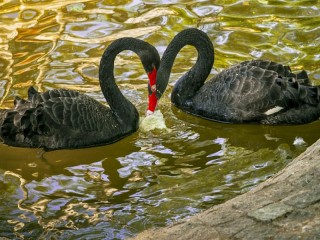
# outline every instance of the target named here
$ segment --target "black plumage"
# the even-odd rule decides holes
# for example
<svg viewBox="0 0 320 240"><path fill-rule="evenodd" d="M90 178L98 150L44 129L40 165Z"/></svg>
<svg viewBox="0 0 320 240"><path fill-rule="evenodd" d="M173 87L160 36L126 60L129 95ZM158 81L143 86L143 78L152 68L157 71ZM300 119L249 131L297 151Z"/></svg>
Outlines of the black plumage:
<svg viewBox="0 0 320 240"><path fill-rule="evenodd" d="M109 107L84 94L75 91L63 89L56 89L41 93L38 92L31 86L28 91L28 99L15 98L13 109L0 110L0 138L7 145L22 147L43 148L47 150L80 148L108 144L112 143L134 132L138 129L139 121L139 116L137 111L133 104L124 97L116 84L113 73L114 67L114 61L117 54L124 50L132 50L139 56L147 73L149 73L159 66L160 58L156 49L151 45L141 40L130 38L122 38L113 42L105 51L101 59L99 70L99 80L102 91L109 105Z"/></svg>
<svg viewBox="0 0 320 240"><path fill-rule="evenodd" d="M160 98L164 91L168 83L173 63L176 56L182 47L189 45L195 46L198 52L198 58L196 64L184 75L178 80L173 89L171 96L172 103L177 107L187 112L210 120L233 123L289 124L302 124L317 120L320 116L320 86L311 86L306 72L302 70L299 74L294 74L289 67L271 61L259 60L246 61L224 70L209 80L205 82L212 68L214 59L214 51L212 43L205 33L197 29L188 29L179 33L172 41L167 48L162 58L158 72L157 79L157 97Z"/></svg>

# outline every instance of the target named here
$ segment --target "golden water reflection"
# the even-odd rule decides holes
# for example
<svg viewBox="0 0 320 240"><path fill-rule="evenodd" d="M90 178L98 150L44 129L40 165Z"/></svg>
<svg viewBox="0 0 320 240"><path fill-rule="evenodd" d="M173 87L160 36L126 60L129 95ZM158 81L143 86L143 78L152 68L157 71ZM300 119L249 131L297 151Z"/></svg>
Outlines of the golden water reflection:
<svg viewBox="0 0 320 240"><path fill-rule="evenodd" d="M195 49L186 46L176 59L168 90L158 105L171 131L138 132L112 145L85 149L44 152L39 149L23 149L0 145L0 220L0 237L23 239L47 238L66 239L80 238L123 239L152 226L161 226L191 215L247 191L277 172L319 138L320 121L300 126L284 126L236 125L211 122L188 115L171 106L169 95L176 79L196 62ZM83 92L100 101L104 101L98 82L98 67L101 55L106 47L117 38L129 36L145 40L153 44L161 54L175 34L188 27L197 27L207 32L215 47L215 64L212 75L224 68L244 60L264 58L290 65L294 71L306 69L313 83L320 84L320 45L320 7L318 1L240 1L234 0L204 1L179 1L175 0L151 1L84 1L10 1L0 2L0 103L2 108L11 108L15 94L25 98L28 86L35 86L41 91L54 88L68 88ZM147 79L141 64L133 53L126 52L117 56L115 73L120 89L137 107L142 117L146 109Z"/></svg>

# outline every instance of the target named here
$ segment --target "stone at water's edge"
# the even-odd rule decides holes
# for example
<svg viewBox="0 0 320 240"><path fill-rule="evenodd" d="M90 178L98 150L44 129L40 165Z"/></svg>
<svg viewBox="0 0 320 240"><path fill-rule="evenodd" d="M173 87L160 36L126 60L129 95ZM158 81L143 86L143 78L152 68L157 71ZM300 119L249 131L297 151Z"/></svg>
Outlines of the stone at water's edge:
<svg viewBox="0 0 320 240"><path fill-rule="evenodd" d="M320 239L320 139L302 154L296 158L284 169L274 176L250 191L246 193L194 216L189 219L168 227L148 230L138 235L133 239L166 239L170 240L175 239L243 239Z"/></svg>
<svg viewBox="0 0 320 240"><path fill-rule="evenodd" d="M265 222L273 220L279 217L283 216L288 213L294 210L293 209L293 208L283 203L274 203L258 209L252 212L249 212L248 215L249 216L256 219L257 220L261 221L265 221Z"/></svg>

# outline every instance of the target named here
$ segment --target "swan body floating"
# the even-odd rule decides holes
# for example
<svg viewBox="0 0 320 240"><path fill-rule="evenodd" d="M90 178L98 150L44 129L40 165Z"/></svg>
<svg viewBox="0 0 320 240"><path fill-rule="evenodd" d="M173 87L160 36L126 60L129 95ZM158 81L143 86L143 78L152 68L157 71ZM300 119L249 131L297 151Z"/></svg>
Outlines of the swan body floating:
<svg viewBox="0 0 320 240"><path fill-rule="evenodd" d="M161 97L167 86L174 61L180 50L186 45L190 45L195 47L198 53L198 57L194 66L176 82L171 95L171 100L174 105L182 110L200 117L216 121L232 123L288 124L301 124L311 122L320 118L320 86L311 86L306 72L302 71L297 74L292 73L289 67L271 61L259 60L246 61L222 71L210 80L205 82L206 79L210 73L214 60L214 49L210 40L206 34L200 30L191 28L183 31L176 35L167 48L164 53L157 73L156 86L157 100Z"/></svg>
<svg viewBox="0 0 320 240"><path fill-rule="evenodd" d="M151 45L141 40L127 37L119 39L110 44L103 54L100 62L99 73L99 78L100 86L106 100L110 107L108 107L88 96L72 90L60 89L50 90L43 93L39 93L31 86L28 91L28 99L26 100L16 97L13 109L0 110L0 138L5 144L13 146L35 148L43 148L46 150L81 148L109 144L117 141L136 131L139 125L139 115L137 110L132 103L124 97L115 82L114 75L114 61L117 54L125 50L130 50L136 53L139 57L150 80L149 84L155 85L156 72L159 66L160 58L156 49ZM153 113L156 103L155 92L151 92L152 86L149 86L149 104L148 111Z"/></svg>

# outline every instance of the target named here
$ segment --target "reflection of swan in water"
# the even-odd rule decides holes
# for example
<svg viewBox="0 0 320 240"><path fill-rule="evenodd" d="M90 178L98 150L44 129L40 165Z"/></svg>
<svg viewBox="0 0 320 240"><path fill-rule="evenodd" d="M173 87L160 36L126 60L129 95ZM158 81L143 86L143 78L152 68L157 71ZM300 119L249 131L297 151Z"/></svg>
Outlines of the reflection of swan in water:
<svg viewBox="0 0 320 240"><path fill-rule="evenodd" d="M14 176L21 177L25 184L33 180L47 182L46 178L50 179L50 177L59 176L73 176L73 169L76 169L78 174L83 174L83 178L89 177L89 181L94 180L100 181L102 174L107 176L109 182L105 185L103 190L113 189L121 193L111 197L107 201L118 203L126 199L137 190L133 189L129 190L123 188L132 176L121 176L118 170L124 167L119 159L128 157L133 153L138 152L142 149L132 144L135 141L136 135L131 135L114 144L90 148L71 150L62 150L45 152L40 159L39 154L39 149L15 148L0 144L1 161L0 162L0 169L5 171L12 172ZM99 166L97 171L90 171L92 165ZM101 179L102 184L106 179ZM97 177L95 179L90 177Z"/></svg>
<svg viewBox="0 0 320 240"><path fill-rule="evenodd" d="M131 134L137 130L139 125L139 115L137 110L134 105L123 96L114 79L114 61L118 53L127 50L134 51L140 58L145 70L148 74L150 81L154 85L157 69L159 65L160 59L158 52L153 46L141 40L132 38L121 38L111 43L102 56L99 69L99 78L101 89L110 108L87 96L76 91L61 89L50 90L41 94L31 87L28 92L28 99L24 100L17 97L15 100L15 109L0 110L0 137L4 143L13 146L39 148L44 148L48 150L80 148L102 145L113 143ZM153 101L149 101L149 110L154 111L156 103ZM155 93L150 92L149 96L149 100L155 100Z"/></svg>
<svg viewBox="0 0 320 240"><path fill-rule="evenodd" d="M11 171L18 174L23 178L27 180L31 180L35 179L40 180L46 177L63 174L66 175L70 175L70 171L66 168L81 165L88 165L92 163L102 161L106 162L105 167L105 174L113 176L112 182L116 182L119 177L116 176L117 170L122 167L118 160L119 157L125 156L140 149L132 144L133 139L137 136L132 135L112 145L108 145L90 148L71 150L63 150L46 152L39 158L39 149L19 148L15 148L0 144L0 151L1 155L0 168L6 171Z"/></svg>
<svg viewBox="0 0 320 240"><path fill-rule="evenodd" d="M316 121L305 125L272 126L268 125L250 124L226 124L210 121L187 114L179 109L172 107L172 111L175 117L188 124L195 131L200 134L196 142L200 145L201 141L210 141L219 138L223 138L227 140L227 143L237 147L241 147L255 151L264 148L275 149L282 143L290 145L295 141L296 137L301 137L309 146L315 142L319 137L316 133L320 127L320 121Z"/></svg>
<svg viewBox="0 0 320 240"><path fill-rule="evenodd" d="M171 102L177 107L191 114L215 121L234 123L252 123L252 122L264 124L301 124L311 122L319 119L320 115L320 86L311 86L306 72L302 71L297 74L292 73L289 67L274 62L262 60L258 60L246 61L226 69L215 76L211 80L205 81L211 71L214 58L213 46L207 35L203 32L194 28L184 30L175 36L163 54L157 76L156 84L157 98L159 99L164 92L168 84L172 67L175 59L180 50L187 45L194 46L198 52L198 58L194 66L176 82L171 94Z"/></svg>

